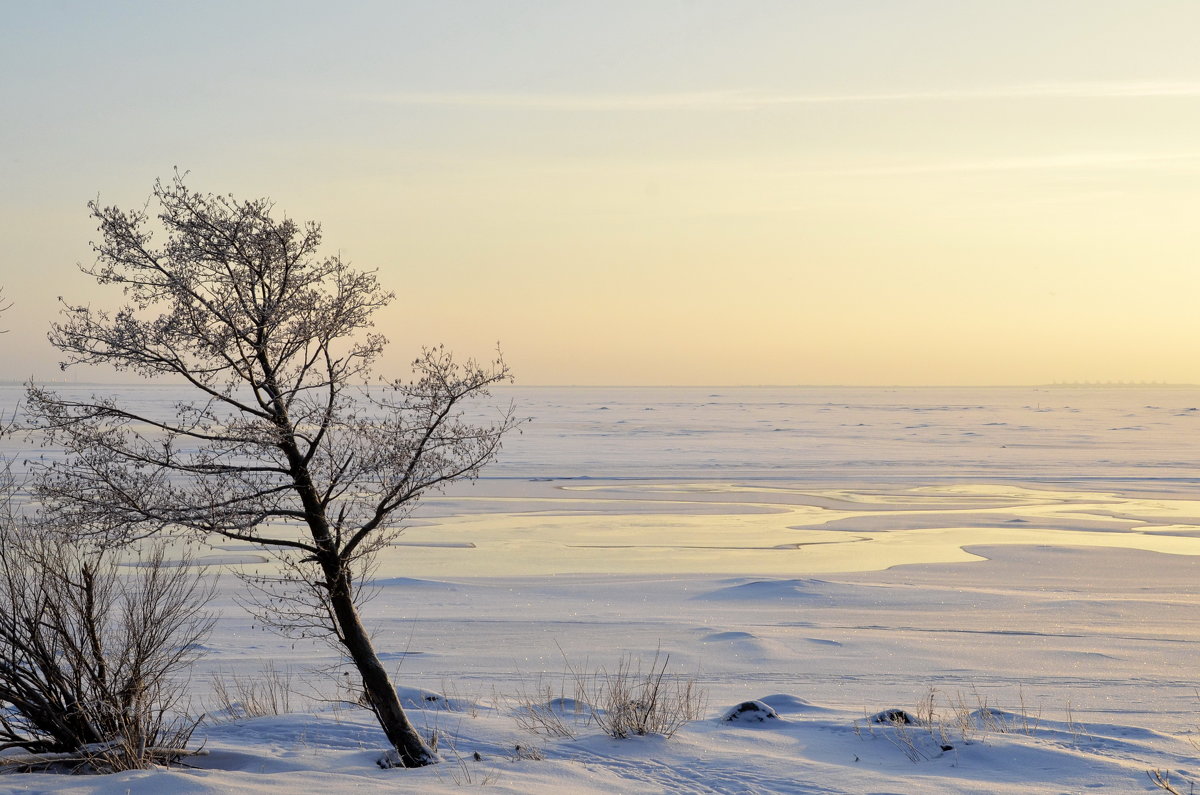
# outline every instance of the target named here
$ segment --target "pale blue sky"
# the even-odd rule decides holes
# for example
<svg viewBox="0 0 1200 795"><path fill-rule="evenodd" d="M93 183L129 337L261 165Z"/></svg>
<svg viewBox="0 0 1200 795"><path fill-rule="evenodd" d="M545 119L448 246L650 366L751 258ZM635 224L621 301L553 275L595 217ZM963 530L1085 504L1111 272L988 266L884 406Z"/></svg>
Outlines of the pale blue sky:
<svg viewBox="0 0 1200 795"><path fill-rule="evenodd" d="M191 170L193 188L273 198L291 215L324 221L327 242L362 267L376 267L401 298L381 321L398 366L422 343L444 342L464 353L485 354L500 339L522 383L1032 383L1054 380L1200 380L1196 207L1200 202L1200 4L1188 2L731 2L5 3L0 36L0 281L16 304L3 318L0 363L10 378L53 375L44 334L58 295L108 302L73 266L89 257L88 199L134 206L176 165Z"/></svg>

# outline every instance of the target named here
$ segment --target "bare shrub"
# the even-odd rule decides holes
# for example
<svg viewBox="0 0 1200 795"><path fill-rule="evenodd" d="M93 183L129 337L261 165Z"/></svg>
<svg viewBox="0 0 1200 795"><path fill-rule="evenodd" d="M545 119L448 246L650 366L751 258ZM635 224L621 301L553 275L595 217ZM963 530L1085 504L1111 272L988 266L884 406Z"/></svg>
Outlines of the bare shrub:
<svg viewBox="0 0 1200 795"><path fill-rule="evenodd" d="M212 682L216 708L229 720L234 720L284 714L291 712L291 698L294 691L292 670L286 669L281 670L272 661L267 661L257 675L245 675L216 673L212 677Z"/></svg>
<svg viewBox="0 0 1200 795"><path fill-rule="evenodd" d="M936 707L937 690L932 688L919 700L911 713L901 709L890 708L865 717L865 723L874 737L874 726L883 727L883 736L914 763L930 759L954 748L945 722L938 713ZM855 721L855 732L861 737L860 729Z"/></svg>
<svg viewBox="0 0 1200 795"><path fill-rule="evenodd" d="M1185 795L1184 791L1171 782L1169 772L1162 770L1155 769L1147 772L1148 777L1153 784L1160 789L1172 795ZM1195 791L1195 783L1185 780L1189 786L1186 795L1194 795Z"/></svg>
<svg viewBox="0 0 1200 795"><path fill-rule="evenodd" d="M510 758L512 762L525 761L542 761L546 758L544 752L541 748L519 744L515 744Z"/></svg>
<svg viewBox="0 0 1200 795"><path fill-rule="evenodd" d="M82 770L107 771L142 768L156 762L169 762L182 755L198 720L185 714L180 676L201 653L213 619L202 611L212 592L198 569L166 562L162 545L151 548L127 571L103 551L84 552L9 513L0 520L0 750L22 748L34 754L47 754L45 761ZM38 767L38 760L25 757L28 768Z"/></svg>
<svg viewBox="0 0 1200 795"><path fill-rule="evenodd" d="M485 762L483 757L477 750L466 757L458 751L456 735L445 733L435 729L429 739L431 745L436 751L443 738L445 738L443 754L452 761L449 771L451 781L458 787L471 786L489 787L499 781L500 771L491 764L478 764ZM438 771L438 779L443 776Z"/></svg>
<svg viewBox="0 0 1200 795"><path fill-rule="evenodd" d="M607 734L618 739L636 735L658 734L669 738L687 723L702 717L707 707L707 692L699 686L695 676L679 676L666 673L670 657L657 650L647 666L631 654L623 655L612 670L603 667L593 670L575 665L563 654L566 672L558 689L539 680L530 688L520 688L514 698L504 697L514 721L524 730L543 737L575 738L581 725L594 723Z"/></svg>
<svg viewBox="0 0 1200 795"><path fill-rule="evenodd" d="M881 723L893 730L884 734L885 738L900 750L908 759L914 763L931 758L930 754L920 741L919 728L914 728L915 724L893 717L885 717L881 720L872 718L872 722Z"/></svg>
<svg viewBox="0 0 1200 795"><path fill-rule="evenodd" d="M1082 723L1076 720L1072 703L1068 700L1065 707L1067 729L1071 734L1074 742L1078 744L1081 740L1089 738L1090 734L1086 726Z"/></svg>
<svg viewBox="0 0 1200 795"><path fill-rule="evenodd" d="M653 734L671 737L685 724L702 716L707 706L707 692L698 685L695 677L669 676L666 671L670 656L657 652L645 670L641 661L628 654L624 655L612 671L602 668L590 674L571 669L571 674L590 711L592 720L607 734L615 738Z"/></svg>
<svg viewBox="0 0 1200 795"><path fill-rule="evenodd" d="M1023 687L1018 689L1018 702L1013 712L991 706L987 697L981 694L972 686L969 697L961 691L946 699L950 709L950 721L955 727L964 741L968 741L973 733L977 732L984 738L988 733L1034 735L1041 724L1041 711L1032 712L1027 704Z"/></svg>
<svg viewBox="0 0 1200 795"><path fill-rule="evenodd" d="M546 737L574 738L579 721L584 717L589 723L591 711L581 698L568 698L562 694L556 696L553 688L547 685L539 685L531 690L520 688L515 697L515 704L511 708L511 713L518 726L529 733Z"/></svg>

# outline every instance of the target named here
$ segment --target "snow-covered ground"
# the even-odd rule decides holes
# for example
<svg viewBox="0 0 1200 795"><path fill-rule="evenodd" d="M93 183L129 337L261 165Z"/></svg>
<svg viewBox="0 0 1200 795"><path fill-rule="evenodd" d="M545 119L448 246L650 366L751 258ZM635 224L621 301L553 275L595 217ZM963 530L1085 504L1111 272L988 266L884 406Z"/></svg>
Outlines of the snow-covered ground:
<svg viewBox="0 0 1200 795"><path fill-rule="evenodd" d="M217 712L196 732L209 754L190 760L194 768L135 772L92 778L26 774L0 777L0 791L78 793L448 791L480 786L513 793L604 792L975 793L1154 792L1147 770L1165 770L1184 793L1200 773L1200 679L1194 665L1200 641L1200 452L1196 447L1200 391L1177 389L513 389L501 392L533 419L481 482L426 501L413 525L382 559L367 616L423 731L437 733L443 764L415 771L378 768L384 738L368 714L319 700L336 694L336 657L327 646L288 641L263 630L232 601L238 580L224 575L213 608L222 616L192 682L197 707L212 710L212 675L255 677L270 666L292 672L290 713L231 722ZM523 730L517 712L576 692L572 672L613 671L624 657L650 665L657 651L671 673L704 689L708 706L675 735L612 739L570 708L560 714L570 737ZM214 570L265 566L250 545L225 544L202 559ZM779 715L759 722L721 720L730 707L761 700ZM886 709L904 709L918 724L878 724L870 717ZM127 390L129 400L170 401L172 390Z"/></svg>

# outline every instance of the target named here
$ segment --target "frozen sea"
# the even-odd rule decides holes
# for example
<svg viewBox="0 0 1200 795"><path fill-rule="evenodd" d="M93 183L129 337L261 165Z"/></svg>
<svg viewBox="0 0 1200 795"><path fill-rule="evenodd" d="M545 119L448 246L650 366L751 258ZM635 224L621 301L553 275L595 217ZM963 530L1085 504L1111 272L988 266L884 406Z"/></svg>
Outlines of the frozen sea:
<svg viewBox="0 0 1200 795"><path fill-rule="evenodd" d="M503 390L531 420L522 437L510 440L502 460L487 473L493 477L683 478L841 482L863 480L909 482L960 480L1105 480L1144 484L1193 481L1197 478L1200 388L1070 388L1066 387L946 388L751 387L735 388L515 388Z"/></svg>
<svg viewBox="0 0 1200 795"><path fill-rule="evenodd" d="M1200 388L1001 387L989 388L909 387L514 387L496 389L495 403L513 402L519 415L530 418L520 434L509 436L501 459L486 470L485 479L538 477L622 479L721 479L823 482L928 482L973 479L1037 481L1123 481L1133 486L1196 481L1200 452L1195 443L1200 422ZM59 385L63 394L115 394L131 406L168 412L172 404L190 396L186 388L153 385L125 386ZM0 410L7 416L22 399L22 386L0 386ZM8 439L3 449L11 455L21 444Z"/></svg>

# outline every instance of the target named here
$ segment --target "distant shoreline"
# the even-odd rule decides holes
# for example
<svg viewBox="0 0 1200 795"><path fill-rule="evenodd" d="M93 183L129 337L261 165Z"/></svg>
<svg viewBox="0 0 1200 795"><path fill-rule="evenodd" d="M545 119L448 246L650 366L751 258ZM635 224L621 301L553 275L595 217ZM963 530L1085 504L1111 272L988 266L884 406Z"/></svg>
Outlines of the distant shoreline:
<svg viewBox="0 0 1200 795"><path fill-rule="evenodd" d="M1109 382L1056 382L1041 384L956 385L952 384L903 385L891 384L859 385L847 384L699 384L681 385L659 384L635 385L624 384L588 385L564 384L526 384L498 385L492 389L602 389L771 389L854 389L875 390L918 389L922 390L945 389L978 389L982 390L1025 389L1200 389L1200 384L1143 382L1135 383ZM188 385L180 383L173 384L154 381L115 382L93 381L36 381L37 386L56 387L180 388ZM28 380L0 380L0 387L24 387Z"/></svg>

